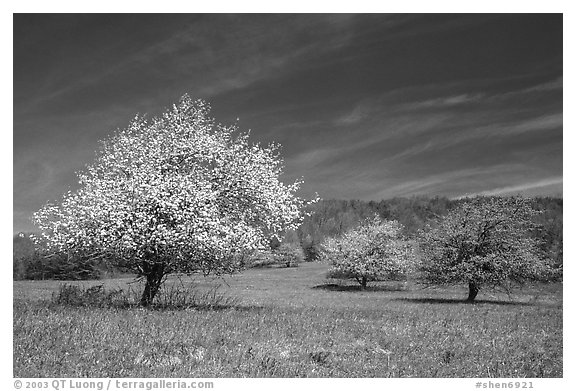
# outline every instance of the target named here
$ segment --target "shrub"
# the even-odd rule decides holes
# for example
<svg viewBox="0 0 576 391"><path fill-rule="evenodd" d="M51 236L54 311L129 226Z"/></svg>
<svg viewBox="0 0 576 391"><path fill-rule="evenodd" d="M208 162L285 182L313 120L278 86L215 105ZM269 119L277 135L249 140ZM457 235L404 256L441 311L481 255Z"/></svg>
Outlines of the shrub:
<svg viewBox="0 0 576 391"><path fill-rule="evenodd" d="M313 262L319 260L320 258L320 254L321 250L319 245L313 242L310 242L303 245L302 249L304 253L304 257L305 261L309 262Z"/></svg>
<svg viewBox="0 0 576 391"><path fill-rule="evenodd" d="M86 287L73 284L62 284L56 292L52 294L51 304L74 307L119 308L134 307L139 306L139 295L132 287L126 290L105 288L103 284ZM188 308L201 309L217 309L231 307L237 305L238 300L220 291L218 287L204 291L200 291L190 287L172 285L168 288L160 290L157 298L152 308L161 309L184 309Z"/></svg>
<svg viewBox="0 0 576 391"><path fill-rule="evenodd" d="M273 255L272 251L265 250L261 250L254 253L250 258L247 264L247 267L258 268L268 267L272 266L276 264L276 260Z"/></svg>
<svg viewBox="0 0 576 391"><path fill-rule="evenodd" d="M276 263L284 265L287 267L297 267L299 263L304 262L304 253L301 246L295 243L282 243L273 253Z"/></svg>
<svg viewBox="0 0 576 391"><path fill-rule="evenodd" d="M120 300L125 298L121 289L115 290L105 290L103 284L93 286L88 288L84 288L77 285L69 284L64 284L60 286L59 290L52 295L52 303L60 305L71 306L107 307L111 307L115 304L118 304Z"/></svg>

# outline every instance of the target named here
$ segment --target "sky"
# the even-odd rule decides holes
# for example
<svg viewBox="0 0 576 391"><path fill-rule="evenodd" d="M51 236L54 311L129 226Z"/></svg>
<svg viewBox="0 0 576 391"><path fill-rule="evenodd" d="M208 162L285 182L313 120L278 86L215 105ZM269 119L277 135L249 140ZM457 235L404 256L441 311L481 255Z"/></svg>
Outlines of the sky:
<svg viewBox="0 0 576 391"><path fill-rule="evenodd" d="M93 161L99 142L127 125L136 114L159 115L186 93L210 102L217 123L236 124L256 142L282 144L285 182L304 179L300 195L308 198L317 193L321 198L374 200L419 195L457 197L512 194L563 196L563 15L559 14L120 14L14 14L13 55L13 232L35 230L30 218L46 201L58 202L66 191L78 189L76 173Z"/></svg>

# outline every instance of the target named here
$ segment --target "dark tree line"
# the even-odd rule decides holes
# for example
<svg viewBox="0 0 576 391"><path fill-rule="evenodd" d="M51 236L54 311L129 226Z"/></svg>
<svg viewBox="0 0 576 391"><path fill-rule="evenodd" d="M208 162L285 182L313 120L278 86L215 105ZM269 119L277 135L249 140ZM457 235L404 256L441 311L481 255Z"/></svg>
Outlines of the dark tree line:
<svg viewBox="0 0 576 391"><path fill-rule="evenodd" d="M28 234L20 233L13 237L13 280L43 280L47 279L58 280L81 280L96 279L100 278L103 272L102 267L92 260L81 258L70 258L63 254L51 257L45 257L38 252Z"/></svg>
<svg viewBox="0 0 576 391"><path fill-rule="evenodd" d="M542 242L542 249L553 262L555 266L563 266L563 199L559 198L545 198L537 198L533 199L533 208L542 212L536 216L535 221L540 227L536 235Z"/></svg>

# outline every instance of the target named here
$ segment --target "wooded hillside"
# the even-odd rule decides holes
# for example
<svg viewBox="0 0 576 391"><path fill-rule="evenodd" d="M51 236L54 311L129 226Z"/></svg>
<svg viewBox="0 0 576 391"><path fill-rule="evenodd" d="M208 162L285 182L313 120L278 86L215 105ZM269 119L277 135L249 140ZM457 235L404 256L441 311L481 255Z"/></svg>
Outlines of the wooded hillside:
<svg viewBox="0 0 576 391"><path fill-rule="evenodd" d="M287 241L299 241L306 253L307 259L312 260L319 244L327 237L340 235L356 225L362 220L376 214L385 219L398 220L404 227L404 234L412 238L416 238L419 229L423 229L427 222L433 223L434 218L444 215L451 209L465 201L465 199L453 200L443 197L427 197L420 196L408 198L395 198L387 200L377 201L343 200L322 200L316 204L310 206L311 215L306 218L298 231L287 235ZM539 232L533 234L543 239L543 249L557 266L562 265L563 215L563 198L538 197L533 199L534 208L543 212L537 218L537 223L541 226Z"/></svg>

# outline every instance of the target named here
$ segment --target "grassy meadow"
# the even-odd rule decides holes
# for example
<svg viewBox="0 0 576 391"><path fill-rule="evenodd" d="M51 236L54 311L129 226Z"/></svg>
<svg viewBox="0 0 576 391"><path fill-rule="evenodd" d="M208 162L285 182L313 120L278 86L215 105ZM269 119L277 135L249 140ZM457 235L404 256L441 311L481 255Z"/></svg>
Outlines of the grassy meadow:
<svg viewBox="0 0 576 391"><path fill-rule="evenodd" d="M199 300L218 302L215 306L202 305L185 309L167 306L151 309L117 306L73 306L56 304L50 300L63 283L56 281L13 281L14 304L13 333L15 377L562 377L562 284L529 286L511 296L481 291L474 305L462 302L467 293L466 287L426 289L414 285L397 283L379 283L363 292L351 284L343 286L325 278L328 266L317 263L305 263L296 268L250 269L241 274L223 279L198 277L170 278L159 301L170 302L169 293L180 287L193 287ZM107 290L123 290L123 294L139 294L142 288L127 278L72 283L85 287L103 284Z"/></svg>

